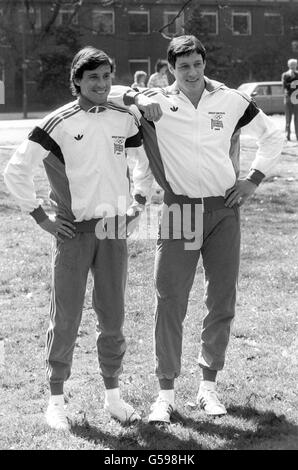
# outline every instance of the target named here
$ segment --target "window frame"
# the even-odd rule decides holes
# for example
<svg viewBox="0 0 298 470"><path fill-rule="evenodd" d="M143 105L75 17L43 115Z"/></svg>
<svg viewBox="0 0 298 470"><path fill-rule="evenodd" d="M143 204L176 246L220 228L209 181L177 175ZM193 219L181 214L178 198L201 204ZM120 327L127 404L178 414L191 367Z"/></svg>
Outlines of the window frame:
<svg viewBox="0 0 298 470"><path fill-rule="evenodd" d="M183 34L182 22L183 24L184 22L184 15L183 11L179 17L180 18L176 18L175 23L175 32L173 33L169 32L167 28L163 30L166 34L175 34L173 35L179 34ZM164 11L163 12L163 26L164 26L169 23L169 21L166 17L166 15L178 15L179 11L177 10L166 10ZM179 24L180 22L181 24L180 26ZM178 19L178 23L177 22Z"/></svg>
<svg viewBox="0 0 298 470"><path fill-rule="evenodd" d="M151 61L150 57L146 57L148 58L140 59L130 59L128 60L129 66L129 73L132 73L131 70L130 64L133 63L137 64L138 63L147 63L148 67L148 72L146 72L148 76L148 80L151 74ZM136 69L139 70L141 70L141 68Z"/></svg>
<svg viewBox="0 0 298 470"><path fill-rule="evenodd" d="M65 13L70 13L70 14L74 13L74 8L73 6L69 6L65 5L60 8L59 12L55 21L55 25L58 26L63 26L62 19L62 14ZM78 17L78 13L77 11L73 18L71 23L70 24L74 25L78 25L79 23Z"/></svg>
<svg viewBox="0 0 298 470"><path fill-rule="evenodd" d="M218 11L212 11L204 10L200 12L202 17L209 15L215 16L216 20L216 32L214 33L207 33L213 36L218 36L219 34L219 24Z"/></svg>
<svg viewBox="0 0 298 470"><path fill-rule="evenodd" d="M133 32L129 30L128 33L128 34L137 35L149 35L150 33L150 11L148 10L144 11L134 10L130 10L127 12L128 16L128 29L129 27L129 15L133 14L136 15L142 15L147 17L147 32Z"/></svg>
<svg viewBox="0 0 298 470"><path fill-rule="evenodd" d="M283 36L284 34L284 20L283 15L277 12L264 12L264 36L275 36L273 37L279 36ZM266 34L265 27L265 18L268 17L274 17L272 16L279 17L280 19L281 32L279 34L267 33Z"/></svg>
<svg viewBox="0 0 298 470"><path fill-rule="evenodd" d="M42 17L41 8L39 7L35 7L36 13L36 26L35 24L36 31L40 31L42 28ZM18 19L22 19L21 18L24 13L26 13L26 9L22 6L20 6L17 11ZM22 32L22 25L23 23L22 22L17 25L18 32ZM30 13L30 9L32 13L33 9L34 10L32 6L29 9L29 15ZM30 31L28 27L26 28L28 33ZM3 9L2 11L2 16L3 14Z"/></svg>
<svg viewBox="0 0 298 470"><path fill-rule="evenodd" d="M231 12L232 18L231 24L232 28L232 32L233 36L240 36L244 37L251 36L252 34L252 16L251 12L247 10L245 11L235 11L235 10ZM248 18L248 33L246 34L240 33L235 31L233 21L234 17L236 17L243 16Z"/></svg>
<svg viewBox="0 0 298 470"><path fill-rule="evenodd" d="M92 13L92 30L93 34L102 35L107 36L116 34L115 33L115 11L113 10L105 10L102 8L93 8ZM112 32L102 32L97 29L94 24L94 19L95 19L93 15L95 12L99 12L105 14L112 14Z"/></svg>

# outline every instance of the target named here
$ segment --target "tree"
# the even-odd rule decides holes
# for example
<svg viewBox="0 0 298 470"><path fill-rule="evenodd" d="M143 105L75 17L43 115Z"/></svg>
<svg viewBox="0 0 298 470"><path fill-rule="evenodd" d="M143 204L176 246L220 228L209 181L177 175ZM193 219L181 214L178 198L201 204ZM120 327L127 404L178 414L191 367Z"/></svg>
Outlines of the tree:
<svg viewBox="0 0 298 470"><path fill-rule="evenodd" d="M197 6L193 9L189 18L185 25L185 30L186 34L192 34L199 38L206 48L207 56L206 75L210 75L212 78L224 81L228 74L228 68L231 58L231 49L223 46L223 45L216 36L212 34L211 24L207 16L202 15L200 5L195 5ZM217 5L218 10L224 7Z"/></svg>
<svg viewBox="0 0 298 470"><path fill-rule="evenodd" d="M43 97L43 103L53 105L65 101L66 97L70 97L69 76L70 65L74 54L80 47L78 30L70 25L66 27L59 26L51 28L51 33L48 35L46 44L41 47L38 52L38 56L40 61L40 67L38 75L36 76L37 80L38 91Z"/></svg>
<svg viewBox="0 0 298 470"><path fill-rule="evenodd" d="M81 46L81 38L84 31L92 32L92 27L76 22L76 16L84 5L85 13L95 5L86 0L0 0L0 7L3 13L0 17L0 47L4 44L6 53L5 58L8 70L16 70L15 85L15 91L19 103L23 103L24 114L27 114L27 89L32 89L29 84L35 82L37 87L32 94L35 101L44 105L50 103L54 105L71 97L68 84L69 65L74 54ZM97 0L96 6L111 7L121 7L125 13L132 4L141 7L143 3L137 0ZM40 22L40 7L47 9L46 21ZM57 26L57 19L61 19L63 13L63 26ZM67 7L70 14L64 12Z"/></svg>
<svg viewBox="0 0 298 470"><path fill-rule="evenodd" d="M77 26L73 24L73 19L83 3L83 0L58 0L47 3L48 10L47 21L42 26L40 14L40 2L33 0L6 0L1 4L3 13L0 19L0 44L7 46L10 54L6 54L6 60L10 62L10 68L17 71L15 87L22 101L24 117L27 113L27 94L30 82L34 81L37 85L34 94L37 99L40 92L40 98L44 98L48 92L51 97L51 103L55 104L61 100L66 94L70 95L65 84L71 58L73 54L79 47L80 37ZM65 20L62 28L55 24L62 7L66 5L73 7L69 15ZM18 91L22 89L22 94ZM48 101L44 99L44 104Z"/></svg>
<svg viewBox="0 0 298 470"><path fill-rule="evenodd" d="M297 57L298 49L298 13L296 5L288 5L277 6L275 12L280 14L283 19L284 31L276 31L276 35L264 36L264 41L254 42L248 46L244 54L242 48L224 44L218 40L215 36L210 35L208 25L201 14L201 8L198 4L193 10L189 20L185 26L187 32L195 35L200 38L206 47L207 51L207 61L206 74L218 79L233 87L237 87L240 83L250 81L275 80L280 80L281 73L289 57ZM231 8L229 4L218 3L217 9L221 16L224 26L227 30L231 30ZM293 49L295 40L297 45L297 52Z"/></svg>

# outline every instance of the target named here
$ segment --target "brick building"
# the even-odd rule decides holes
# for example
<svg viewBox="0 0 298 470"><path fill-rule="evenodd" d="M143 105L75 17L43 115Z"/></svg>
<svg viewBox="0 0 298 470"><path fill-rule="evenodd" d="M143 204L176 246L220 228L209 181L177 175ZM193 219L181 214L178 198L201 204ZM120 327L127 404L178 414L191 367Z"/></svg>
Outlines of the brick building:
<svg viewBox="0 0 298 470"><path fill-rule="evenodd" d="M264 54L274 45L281 45L280 56L276 57L277 67L270 79L279 79L280 73L285 66L285 57L297 56L298 26L289 22L287 11L298 11L298 0L195 0L187 2L186 0L164 0L160 1L146 0L84 0L76 10L73 2L64 0L54 23L62 26L70 21L80 34L80 45L90 44L105 50L114 58L116 65L116 82L130 84L136 70L144 70L149 74L154 72L154 66L157 58L165 58L168 41L167 36L183 34L194 7L199 7L208 31L209 37L223 45L225 50L229 49L233 64L228 63L227 67L237 67L243 72L238 74L239 82L235 76L232 85L236 86L242 81L257 78L256 73L243 65L247 54L262 45ZM33 23L35 34L41 32L53 14L53 5L59 3L48 0L32 0L31 25L24 18L24 2L20 0L0 0L0 80L4 80L5 88L6 104L0 106L0 110L22 108L24 76L29 107L43 106L42 99L36 92L35 71L40 65L36 59L31 60L33 44L31 37ZM5 34L12 3L14 10L13 21L14 33L8 41ZM173 21L184 4L188 4L179 17ZM11 60L17 49L20 56ZM160 30L169 23L162 35Z"/></svg>

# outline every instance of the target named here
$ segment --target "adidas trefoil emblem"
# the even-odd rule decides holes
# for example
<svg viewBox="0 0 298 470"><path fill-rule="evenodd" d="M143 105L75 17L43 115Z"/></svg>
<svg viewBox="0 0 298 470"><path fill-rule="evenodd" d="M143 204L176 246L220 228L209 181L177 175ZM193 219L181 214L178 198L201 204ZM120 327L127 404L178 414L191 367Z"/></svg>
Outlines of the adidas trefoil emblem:
<svg viewBox="0 0 298 470"><path fill-rule="evenodd" d="M174 106L173 105L170 109L172 110L170 111L176 112L178 109L178 107Z"/></svg>
<svg viewBox="0 0 298 470"><path fill-rule="evenodd" d="M81 140L83 138L83 134L78 134L78 135L74 137L77 141Z"/></svg>

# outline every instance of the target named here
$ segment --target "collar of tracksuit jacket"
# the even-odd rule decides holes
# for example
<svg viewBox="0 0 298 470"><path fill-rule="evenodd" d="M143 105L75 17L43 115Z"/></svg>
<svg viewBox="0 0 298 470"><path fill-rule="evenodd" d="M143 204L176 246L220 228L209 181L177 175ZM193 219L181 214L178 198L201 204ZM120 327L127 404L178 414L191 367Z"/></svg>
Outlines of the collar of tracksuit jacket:
<svg viewBox="0 0 298 470"><path fill-rule="evenodd" d="M226 88L226 86L222 83L215 80L210 80L208 77L204 76L205 86L205 90L209 92L210 93L217 91L217 90ZM181 92L176 81L173 84L166 88L165 87L165 92L172 95L176 94L180 94Z"/></svg>

